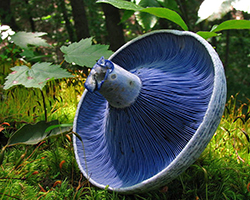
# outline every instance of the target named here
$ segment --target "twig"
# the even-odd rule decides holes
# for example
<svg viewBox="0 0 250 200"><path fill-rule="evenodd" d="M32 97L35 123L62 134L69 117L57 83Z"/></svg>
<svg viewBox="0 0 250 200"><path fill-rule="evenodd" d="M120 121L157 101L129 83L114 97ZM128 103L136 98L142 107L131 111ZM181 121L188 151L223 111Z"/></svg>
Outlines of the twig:
<svg viewBox="0 0 250 200"><path fill-rule="evenodd" d="M63 64L65 60L62 60L60 64L58 65L62 65Z"/></svg>

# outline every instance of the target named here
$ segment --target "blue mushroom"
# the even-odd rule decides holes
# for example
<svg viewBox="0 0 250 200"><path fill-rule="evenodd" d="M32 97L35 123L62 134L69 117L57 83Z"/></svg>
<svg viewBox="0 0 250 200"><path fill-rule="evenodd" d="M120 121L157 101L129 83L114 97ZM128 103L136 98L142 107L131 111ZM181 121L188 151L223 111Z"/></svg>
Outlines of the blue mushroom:
<svg viewBox="0 0 250 200"><path fill-rule="evenodd" d="M162 30L148 33L138 37L124 45L107 60L102 57L92 69L85 83L85 90L79 103L74 122L73 130L81 137L82 142L75 136L73 141L76 159L81 171L90 182L97 187L104 188L108 185L109 190L124 193L139 193L164 186L179 175L197 159L205 148L212 137L218 126L223 112L226 99L226 81L223 66L216 52L208 42L193 32L170 30Z"/></svg>

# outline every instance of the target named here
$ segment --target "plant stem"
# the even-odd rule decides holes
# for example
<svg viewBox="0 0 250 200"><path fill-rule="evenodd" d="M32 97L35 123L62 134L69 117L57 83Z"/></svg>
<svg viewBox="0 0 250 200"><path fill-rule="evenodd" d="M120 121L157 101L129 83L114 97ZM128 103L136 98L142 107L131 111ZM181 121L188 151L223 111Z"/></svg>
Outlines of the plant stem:
<svg viewBox="0 0 250 200"><path fill-rule="evenodd" d="M45 98L44 94L42 90L40 90L41 92L43 102L43 106L45 115L45 122L47 122L47 111L46 107Z"/></svg>

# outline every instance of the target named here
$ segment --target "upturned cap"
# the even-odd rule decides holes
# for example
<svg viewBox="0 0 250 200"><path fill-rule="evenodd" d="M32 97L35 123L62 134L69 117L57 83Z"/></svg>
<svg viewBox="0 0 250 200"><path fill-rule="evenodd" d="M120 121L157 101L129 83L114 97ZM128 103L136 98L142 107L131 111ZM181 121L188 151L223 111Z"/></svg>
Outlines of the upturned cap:
<svg viewBox="0 0 250 200"><path fill-rule="evenodd" d="M85 90L79 103L75 118L73 130L82 138L84 149L80 140L74 137L74 147L76 159L81 171L89 180L93 184L101 188L107 187L111 190L124 193L130 193L148 191L164 185L178 176L198 158L210 140L219 124L224 108L226 97L226 81L222 64L216 52L208 42L196 34L191 32L171 30L163 30L149 33L130 41L113 54L108 60L139 78L141 84L138 95L130 105L121 108L112 105L101 92L99 85L105 84L106 73L103 82L97 82L97 86L93 87L92 92Z"/></svg>

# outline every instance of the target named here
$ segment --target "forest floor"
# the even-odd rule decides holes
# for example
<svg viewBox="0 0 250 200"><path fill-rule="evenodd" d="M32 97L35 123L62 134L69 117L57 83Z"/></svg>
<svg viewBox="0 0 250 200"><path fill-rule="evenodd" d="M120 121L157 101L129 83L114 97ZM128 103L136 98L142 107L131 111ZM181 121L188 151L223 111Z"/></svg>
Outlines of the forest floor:
<svg viewBox="0 0 250 200"><path fill-rule="evenodd" d="M250 102L239 104L236 97L232 96L228 101L220 124L216 132L205 150L196 162L177 178L159 190L141 194L123 195L94 187L84 178L77 166L74 155L71 134L63 134L41 142L35 145L18 145L6 148L2 165L0 165L0 200L7 199L100 199L136 199L140 200L149 199L172 199L170 200L181 199L209 200L232 199L250 199L250 142L249 138L250 122ZM10 124L1 126L5 129L0 132L7 138L11 135L13 131L25 124L41 120L45 117L41 101L41 95L38 90L25 88L20 86L5 92L4 99L0 103L1 113L5 113L1 120ZM47 95L46 101L49 120L59 119L63 123L72 123L78 102L83 90L81 83L73 84L73 82L61 81L60 84L52 83L43 90ZM1 139L2 144L5 140Z"/></svg>

